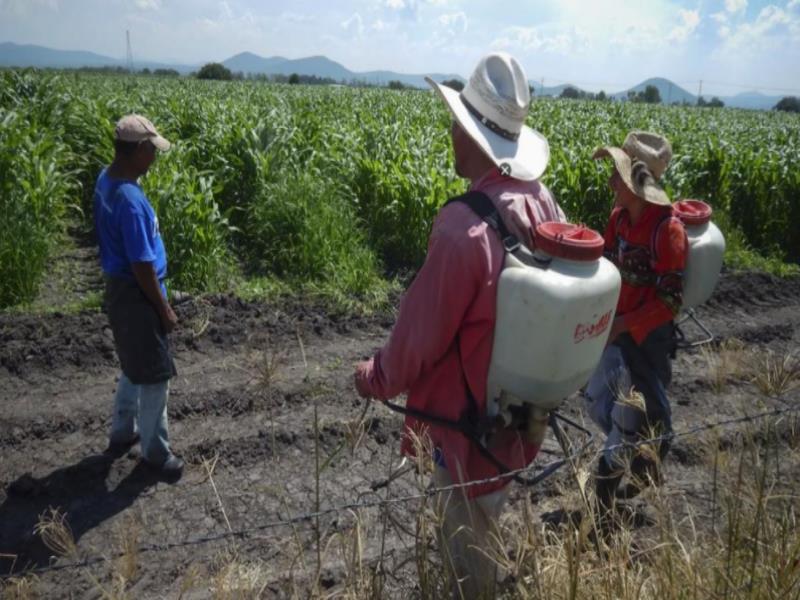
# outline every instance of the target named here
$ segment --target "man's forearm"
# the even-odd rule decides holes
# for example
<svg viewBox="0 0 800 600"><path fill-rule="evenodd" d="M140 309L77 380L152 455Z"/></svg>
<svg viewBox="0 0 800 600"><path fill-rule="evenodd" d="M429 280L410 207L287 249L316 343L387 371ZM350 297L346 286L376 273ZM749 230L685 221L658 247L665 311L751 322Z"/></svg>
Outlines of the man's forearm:
<svg viewBox="0 0 800 600"><path fill-rule="evenodd" d="M151 262L140 262L138 263L131 263L132 270L137 283L149 301L153 304L160 314L168 307L167 303L162 294L161 287Z"/></svg>

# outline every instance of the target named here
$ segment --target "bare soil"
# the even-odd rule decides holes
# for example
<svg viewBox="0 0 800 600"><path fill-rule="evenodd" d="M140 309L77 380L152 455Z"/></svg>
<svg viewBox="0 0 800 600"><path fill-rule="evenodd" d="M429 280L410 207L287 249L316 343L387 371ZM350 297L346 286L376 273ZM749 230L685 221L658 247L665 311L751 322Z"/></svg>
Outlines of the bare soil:
<svg viewBox="0 0 800 600"><path fill-rule="evenodd" d="M42 598L101 597L101 588L112 589L117 565L113 560L131 538L141 547L127 592L134 598L213 597L212 577L234 552L241 563L260 561L264 597L287 597L294 590L307 590L316 573L315 520L269 528L262 525L316 510L315 448L319 450L319 507L324 508L377 497L370 489L397 462L401 419L378 404L365 407L352 388L352 363L373 353L387 337L395 316L391 313L365 316L332 314L321 307L297 301L284 305L261 304L223 295L190 300L176 307L182 324L173 339L179 374L172 384L169 411L172 444L189 465L178 484L162 481L140 463L137 446L119 458L104 453L118 368L107 318L100 311L40 314L0 313L0 574L21 576L26 570L71 563L70 558L56 558L33 530L41 514L51 507L65 512L81 558L104 558L86 567L39 571L34 585ZM784 280L760 273L724 273L714 296L697 314L721 340L737 337L757 351L782 357L800 347L800 278ZM676 430L797 402L797 398L766 398L754 383L728 384L716 391L703 352L696 348L681 352L674 364L675 379L670 393ZM369 508L358 512L368 536L362 552L369 561L383 557L387 597L415 597L414 540L416 501L395 505L387 512ZM676 440L664 472L677 514L708 515L711 491L704 463L704 446L689 436ZM565 508L572 480L565 470L534 489L513 488L509 511L517 510L526 493L534 502L537 520ZM323 555L321 587L333 592L343 583L346 567L331 545ZM796 452L783 455L781 480L791 494L800 491L800 458ZM323 540L353 527L354 513L342 512L319 519ZM381 497L411 494L420 489L411 474L379 492ZM745 426L721 429L719 443L735 447ZM580 419L579 402L569 399L564 412ZM243 535L223 537L230 530L253 530ZM205 583L192 585L191 578L200 572ZM366 409L363 437L357 424ZM551 453L541 453L539 461L552 460Z"/></svg>

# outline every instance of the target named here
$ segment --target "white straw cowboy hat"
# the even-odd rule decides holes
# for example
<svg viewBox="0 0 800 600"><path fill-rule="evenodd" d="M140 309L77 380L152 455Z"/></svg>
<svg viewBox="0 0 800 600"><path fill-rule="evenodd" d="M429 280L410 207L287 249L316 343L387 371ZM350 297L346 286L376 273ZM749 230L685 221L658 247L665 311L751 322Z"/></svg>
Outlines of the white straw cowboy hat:
<svg viewBox="0 0 800 600"><path fill-rule="evenodd" d="M115 132L115 138L121 141L135 143L139 143L146 140L150 141L156 148L162 151L168 151L171 143L159 134L150 120L138 114L131 114L121 118L116 125Z"/></svg>
<svg viewBox="0 0 800 600"><path fill-rule="evenodd" d="M597 149L591 157L596 160L609 157L613 160L615 168L626 185L635 195L652 204L667 206L671 204L670 198L657 182L666 170L672 157L672 150L669 141L661 135L642 131L632 131L627 135L622 148L608 146Z"/></svg>
<svg viewBox="0 0 800 600"><path fill-rule="evenodd" d="M478 63L465 87L460 93L446 86L441 85L426 77L426 81L434 88L443 99L452 113L454 118L466 133L501 170L505 175L522 180L534 180L539 178L546 169L549 159L549 145L543 135L524 125L530 105L530 93L528 81L520 64L508 53L499 52L486 55Z"/></svg>

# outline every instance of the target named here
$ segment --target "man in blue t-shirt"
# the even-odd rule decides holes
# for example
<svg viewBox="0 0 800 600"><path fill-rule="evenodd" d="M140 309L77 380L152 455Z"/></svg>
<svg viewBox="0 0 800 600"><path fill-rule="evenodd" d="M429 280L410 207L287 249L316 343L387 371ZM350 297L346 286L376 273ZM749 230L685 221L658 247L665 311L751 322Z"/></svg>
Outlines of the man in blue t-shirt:
<svg viewBox="0 0 800 600"><path fill-rule="evenodd" d="M177 318L168 301L164 281L167 271L167 258L155 213L138 182L154 162L157 150L169 150L170 143L159 135L152 123L141 115L128 115L119 121L115 130L115 155L113 161L97 178L94 199L94 214L101 264L106 283L105 302L122 371L116 393L109 448L111 453L122 453L140 439L144 461L170 478L180 478L184 462L172 453L168 440L167 404L170 378L176 374L167 336L177 325Z"/></svg>

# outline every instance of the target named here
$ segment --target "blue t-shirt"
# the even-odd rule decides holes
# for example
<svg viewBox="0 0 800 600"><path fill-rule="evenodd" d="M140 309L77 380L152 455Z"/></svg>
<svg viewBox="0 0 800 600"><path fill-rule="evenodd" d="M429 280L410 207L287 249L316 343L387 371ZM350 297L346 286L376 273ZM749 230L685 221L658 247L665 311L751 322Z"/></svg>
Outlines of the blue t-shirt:
<svg viewBox="0 0 800 600"><path fill-rule="evenodd" d="M153 209L139 185L130 181L112 178L105 168L97 179L94 197L94 215L102 269L109 276L135 280L131 267L132 262L151 262L166 298L166 289L163 281L167 272L167 261L165 248L159 230L158 220Z"/></svg>

